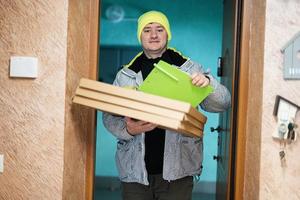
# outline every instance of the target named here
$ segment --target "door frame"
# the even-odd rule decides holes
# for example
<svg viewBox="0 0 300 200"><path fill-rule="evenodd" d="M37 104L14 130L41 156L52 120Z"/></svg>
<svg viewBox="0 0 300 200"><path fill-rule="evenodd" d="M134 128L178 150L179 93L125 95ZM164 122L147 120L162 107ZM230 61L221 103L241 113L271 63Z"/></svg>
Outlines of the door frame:
<svg viewBox="0 0 300 200"><path fill-rule="evenodd" d="M240 39L240 51L239 68L237 118L237 127L236 131L237 135L235 147L236 150L235 155L234 172L233 177L234 199L259 199L259 184L261 132L262 104L263 87L264 49L265 22L266 4L266 0L242 0L241 32Z"/></svg>
<svg viewBox="0 0 300 200"><path fill-rule="evenodd" d="M88 129L88 133L86 139L86 150L85 171L84 169L85 175L85 200L93 200L94 198L95 169L95 161L96 139L96 135L97 115L95 111L85 119L89 125ZM100 26L99 28L100 22L100 6L101 0L90 0L89 14L89 18L88 23L90 31L89 40L89 74L94 80L98 80L98 70L99 54Z"/></svg>
<svg viewBox="0 0 300 200"><path fill-rule="evenodd" d="M234 167L234 174L230 173L233 190L228 187L228 190L234 193L234 199L258 199L259 191L260 148L262 107L256 105L262 105L263 81L264 51L265 15L266 0L241 0L242 4L240 46L240 58L238 61L240 65L239 69L238 92L237 119L237 124L236 131L237 135L235 147L235 162L231 163ZM90 200L93 199L94 185L94 174L96 134L96 122L95 117L87 118L91 133L86 141L86 158L85 183L86 199ZM90 73L98 72L98 47L100 27L100 12L101 0L91 0L90 17L91 21L89 21L91 33L89 39L90 49ZM227 199L231 196L228 191Z"/></svg>

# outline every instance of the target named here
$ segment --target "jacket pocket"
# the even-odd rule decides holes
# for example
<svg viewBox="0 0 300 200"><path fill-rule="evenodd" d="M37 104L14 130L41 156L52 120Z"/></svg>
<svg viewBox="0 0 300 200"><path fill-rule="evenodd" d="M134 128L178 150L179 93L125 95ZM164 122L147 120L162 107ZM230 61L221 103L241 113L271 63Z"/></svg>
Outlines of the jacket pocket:
<svg viewBox="0 0 300 200"><path fill-rule="evenodd" d="M133 140L119 140L117 144L116 160L116 164L119 172L119 176L121 180L125 179L132 175L133 171L133 159L134 149Z"/></svg>
<svg viewBox="0 0 300 200"><path fill-rule="evenodd" d="M183 173L187 174L194 173L198 171L200 172L203 158L203 142L202 138L198 138L184 137L184 135L181 139L181 164L183 172Z"/></svg>

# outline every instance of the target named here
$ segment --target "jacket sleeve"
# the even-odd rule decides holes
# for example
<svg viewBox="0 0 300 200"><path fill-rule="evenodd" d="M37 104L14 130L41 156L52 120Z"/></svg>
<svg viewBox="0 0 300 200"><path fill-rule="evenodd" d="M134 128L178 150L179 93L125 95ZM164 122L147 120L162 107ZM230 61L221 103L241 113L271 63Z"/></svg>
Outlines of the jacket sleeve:
<svg viewBox="0 0 300 200"><path fill-rule="evenodd" d="M228 89L223 85L218 82L210 73L206 73L201 65L197 63L193 62L193 66L190 72L191 74L195 72L200 72L204 74L209 77L210 81L210 85L214 88L214 91L200 103L200 107L204 110L210 112L222 112L229 108L231 105L231 95Z"/></svg>
<svg viewBox="0 0 300 200"><path fill-rule="evenodd" d="M121 140L129 140L133 138L133 136L128 133L126 129L126 125L124 119L125 118L121 116L117 116L106 112L103 112L103 123L106 129L111 133L117 138Z"/></svg>
<svg viewBox="0 0 300 200"><path fill-rule="evenodd" d="M103 113L103 118L102 116L103 123L105 128L117 138L121 140L129 140L133 138L133 136L128 133L126 127L125 121L123 116L114 115L110 113L104 112ZM121 71L120 70L117 74L116 78L113 83L113 85L118 86L124 87L125 86L129 86L133 84L133 82L127 79Z"/></svg>

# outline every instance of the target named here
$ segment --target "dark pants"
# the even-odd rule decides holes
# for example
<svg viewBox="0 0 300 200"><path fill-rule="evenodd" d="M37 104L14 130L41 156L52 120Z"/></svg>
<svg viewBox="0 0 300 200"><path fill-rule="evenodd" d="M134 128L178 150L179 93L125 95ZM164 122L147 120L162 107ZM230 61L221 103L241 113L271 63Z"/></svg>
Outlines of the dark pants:
<svg viewBox="0 0 300 200"><path fill-rule="evenodd" d="M169 182L163 179L161 174L159 175L150 175L148 178L149 182L148 186L142 184L136 183L130 183L122 182L122 199L125 200L191 200L192 196L193 182L193 176L186 177L173 181Z"/></svg>

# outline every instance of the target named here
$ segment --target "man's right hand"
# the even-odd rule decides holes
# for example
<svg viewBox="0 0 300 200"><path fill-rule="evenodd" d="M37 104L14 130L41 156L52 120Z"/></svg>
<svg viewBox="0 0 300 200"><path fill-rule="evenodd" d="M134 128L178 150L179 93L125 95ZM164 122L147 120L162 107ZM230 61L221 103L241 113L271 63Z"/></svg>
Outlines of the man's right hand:
<svg viewBox="0 0 300 200"><path fill-rule="evenodd" d="M133 135L137 135L142 133L145 132L150 131L157 127L157 125L152 123L138 120L138 121L132 119L128 117L125 117L126 127L127 130L129 134Z"/></svg>

